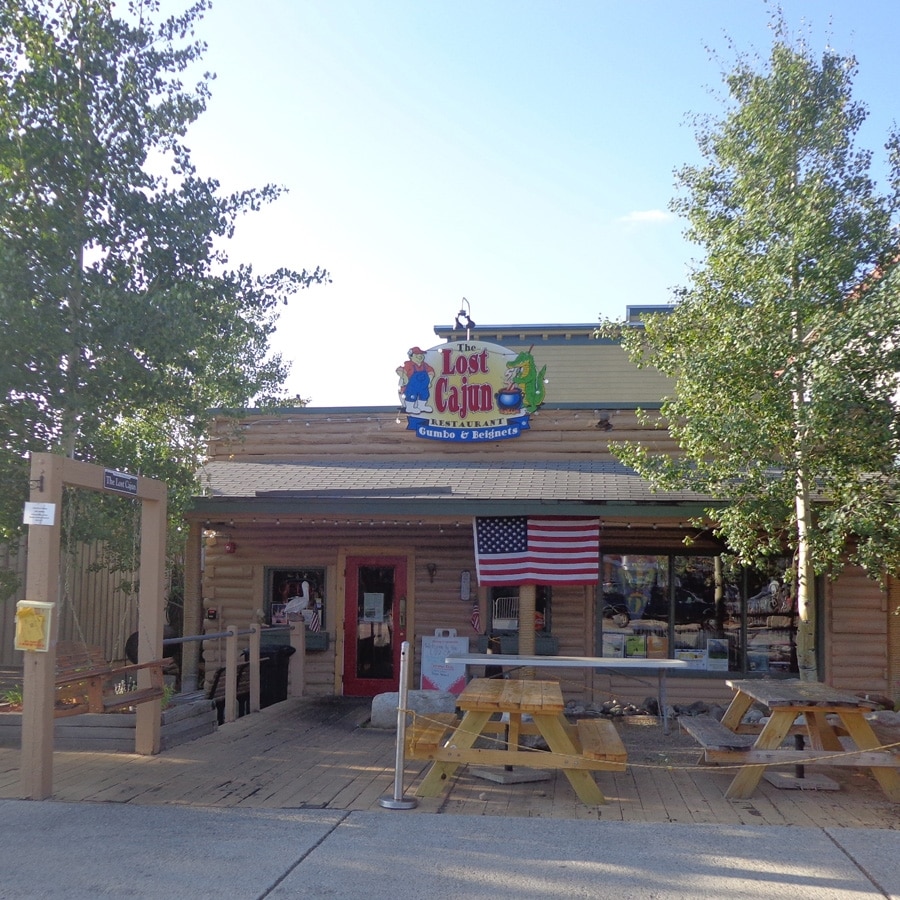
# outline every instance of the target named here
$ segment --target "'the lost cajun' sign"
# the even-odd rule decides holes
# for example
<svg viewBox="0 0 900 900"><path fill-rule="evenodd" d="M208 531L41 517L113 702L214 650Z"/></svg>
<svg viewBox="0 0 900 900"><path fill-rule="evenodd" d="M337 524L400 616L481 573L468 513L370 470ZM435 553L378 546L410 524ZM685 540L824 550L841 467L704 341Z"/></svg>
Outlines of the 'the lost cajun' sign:
<svg viewBox="0 0 900 900"><path fill-rule="evenodd" d="M414 346L408 352L408 360L396 369L401 404L408 417L408 428L424 439L461 442L492 441L517 437L529 426L529 417L544 400L546 366L538 369L530 352L511 351L497 344L466 340L445 343L427 350Z"/></svg>
<svg viewBox="0 0 900 900"><path fill-rule="evenodd" d="M130 474L110 469L104 469L103 489L128 496L136 496L138 492L138 477Z"/></svg>

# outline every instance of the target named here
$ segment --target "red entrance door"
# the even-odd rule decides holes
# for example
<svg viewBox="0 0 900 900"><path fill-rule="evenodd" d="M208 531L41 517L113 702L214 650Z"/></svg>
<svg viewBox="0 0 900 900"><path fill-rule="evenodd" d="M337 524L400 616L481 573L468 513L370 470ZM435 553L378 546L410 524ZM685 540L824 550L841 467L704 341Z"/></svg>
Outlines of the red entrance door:
<svg viewBox="0 0 900 900"><path fill-rule="evenodd" d="M400 646L405 639L407 578L407 562L405 557L348 557L346 567L344 665L344 695L369 697L399 689Z"/></svg>

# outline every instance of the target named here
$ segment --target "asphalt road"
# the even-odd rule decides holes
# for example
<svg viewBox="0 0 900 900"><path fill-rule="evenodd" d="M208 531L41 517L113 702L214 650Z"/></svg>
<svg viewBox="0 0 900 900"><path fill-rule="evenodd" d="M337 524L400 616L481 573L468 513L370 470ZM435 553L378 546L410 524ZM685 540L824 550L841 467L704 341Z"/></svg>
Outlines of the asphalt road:
<svg viewBox="0 0 900 900"><path fill-rule="evenodd" d="M0 843L3 853L0 899L56 898L93 900L97 897L234 900L245 898L336 897L344 900L502 898L528 900L548 897L689 900L835 900L900 899L900 830L664 824L428 814L417 810L341 811L304 809L278 810L0 800Z"/></svg>

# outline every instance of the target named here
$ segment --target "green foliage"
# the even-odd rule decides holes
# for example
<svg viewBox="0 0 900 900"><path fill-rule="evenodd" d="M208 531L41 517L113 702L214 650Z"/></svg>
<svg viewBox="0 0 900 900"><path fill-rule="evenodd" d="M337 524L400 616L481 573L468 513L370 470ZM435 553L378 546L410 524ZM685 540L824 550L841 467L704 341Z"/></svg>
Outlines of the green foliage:
<svg viewBox="0 0 900 900"><path fill-rule="evenodd" d="M1 696L4 703L15 705L22 705L24 698L22 686L14 686L3 691Z"/></svg>
<svg viewBox="0 0 900 900"><path fill-rule="evenodd" d="M721 121L698 121L698 143L706 163L679 170L680 195L671 206L687 219L687 236L705 252L670 313L649 317L643 330L606 322L603 333L618 335L636 364L653 366L674 379L674 389L663 405L662 418L684 452L678 459L658 457L635 445L618 445L618 455L662 489L695 488L716 498L707 515L740 558L749 563L791 549L799 566L834 574L848 557L876 576L900 572L900 525L896 516L897 461L900 456L896 396L900 366L900 302L896 218L900 202L899 138L894 132L888 139L890 183L879 193L870 174L872 155L854 144L867 112L850 96L856 62L829 49L816 57L803 39L791 38L779 13L771 53L763 65L742 55L725 79L731 100Z"/></svg>
<svg viewBox="0 0 900 900"><path fill-rule="evenodd" d="M36 451L57 452L168 482L172 520L177 520L195 487L194 474L204 451L207 409L243 407L253 398L277 398L286 372L282 360L268 351L279 308L299 289L328 280L324 270L257 274L247 265L231 266L225 248L240 216L278 198L281 189L272 185L222 195L217 181L197 175L184 139L188 126L204 111L212 75L203 75L191 90L183 84L186 71L200 59L205 46L193 36L208 2L200 0L184 13L155 24L148 18L159 11L156 0L130 4L120 17L108 0L4 0L0 11L0 319L0 539L9 538L20 528L22 504L27 496L27 454Z"/></svg>

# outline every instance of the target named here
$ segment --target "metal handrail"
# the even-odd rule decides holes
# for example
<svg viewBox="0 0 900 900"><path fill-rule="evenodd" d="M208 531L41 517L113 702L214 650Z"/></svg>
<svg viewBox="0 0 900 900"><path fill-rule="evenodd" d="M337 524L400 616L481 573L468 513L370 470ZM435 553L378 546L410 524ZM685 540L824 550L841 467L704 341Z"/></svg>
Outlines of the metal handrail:
<svg viewBox="0 0 900 900"><path fill-rule="evenodd" d="M255 633L257 629L256 625L249 628L241 630L231 630L213 633L209 633L164 639L163 646L188 643L220 638L226 638L234 635L241 636Z"/></svg>

